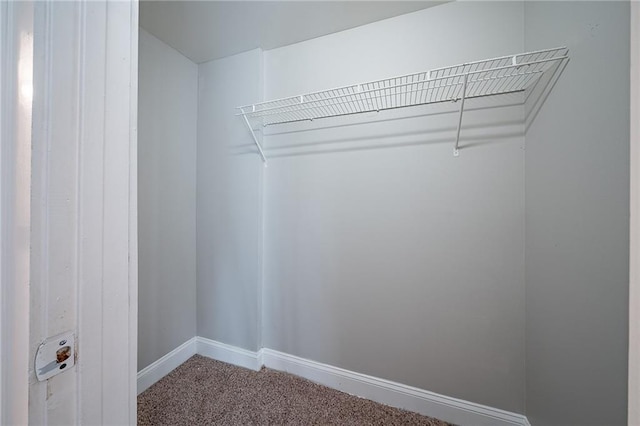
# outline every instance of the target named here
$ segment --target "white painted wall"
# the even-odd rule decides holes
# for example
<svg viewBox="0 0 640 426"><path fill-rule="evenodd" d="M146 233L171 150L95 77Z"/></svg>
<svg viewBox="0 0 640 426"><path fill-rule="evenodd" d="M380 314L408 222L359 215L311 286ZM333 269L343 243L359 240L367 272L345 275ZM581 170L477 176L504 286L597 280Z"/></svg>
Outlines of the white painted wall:
<svg viewBox="0 0 640 426"><path fill-rule="evenodd" d="M197 190L197 335L253 351L261 348L260 325L261 309L260 296L262 240L262 180L263 166L248 131L239 117L234 117L236 106L254 102L262 98L262 50L252 51L199 65Z"/></svg>
<svg viewBox="0 0 640 426"><path fill-rule="evenodd" d="M526 314L527 415L533 425L626 425L627 395L629 246L629 2L527 2L525 8L525 43L528 51L551 45L566 45L571 51L571 61L526 136Z"/></svg>
<svg viewBox="0 0 640 426"><path fill-rule="evenodd" d="M520 413L524 412L524 144L521 107L477 110L465 114L459 159L452 156L457 116L455 112L416 118L416 111L297 125L270 129L264 140L270 162L265 172L265 220L264 347L455 397ZM456 2L278 49L265 52L265 98L274 98L523 51L523 3ZM292 144L306 146L300 150L287 147ZM387 121L390 117L411 117Z"/></svg>
<svg viewBox="0 0 640 426"><path fill-rule="evenodd" d="M139 151L138 161L139 193L139 342L138 371L147 366L196 335L196 147L197 123L198 66L144 30L140 29L139 68Z"/></svg>

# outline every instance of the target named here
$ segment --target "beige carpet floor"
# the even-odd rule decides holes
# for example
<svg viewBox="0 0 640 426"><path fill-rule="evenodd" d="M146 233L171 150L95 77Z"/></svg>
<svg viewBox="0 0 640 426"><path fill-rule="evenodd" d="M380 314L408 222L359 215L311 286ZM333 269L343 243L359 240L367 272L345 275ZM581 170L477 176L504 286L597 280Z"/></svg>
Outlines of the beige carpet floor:
<svg viewBox="0 0 640 426"><path fill-rule="evenodd" d="M446 422L387 406L346 394L289 374L264 368L258 372L237 367L196 355L138 396L138 425L363 425L413 425L446 426Z"/></svg>

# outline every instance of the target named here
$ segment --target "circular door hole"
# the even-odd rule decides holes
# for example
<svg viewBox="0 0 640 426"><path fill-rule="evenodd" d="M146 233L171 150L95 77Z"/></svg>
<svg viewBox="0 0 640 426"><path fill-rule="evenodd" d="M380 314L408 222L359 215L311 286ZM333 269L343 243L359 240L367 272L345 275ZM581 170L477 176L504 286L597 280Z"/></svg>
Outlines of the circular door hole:
<svg viewBox="0 0 640 426"><path fill-rule="evenodd" d="M56 359L57 363L61 363L65 361L70 357L71 353L71 348L70 346L66 346L61 348L56 351Z"/></svg>

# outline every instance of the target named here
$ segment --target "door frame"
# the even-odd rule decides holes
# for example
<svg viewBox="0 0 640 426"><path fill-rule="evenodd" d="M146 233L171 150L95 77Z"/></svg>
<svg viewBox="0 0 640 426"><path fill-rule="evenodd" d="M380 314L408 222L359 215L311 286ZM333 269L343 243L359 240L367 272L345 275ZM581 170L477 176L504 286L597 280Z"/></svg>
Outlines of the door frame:
<svg viewBox="0 0 640 426"><path fill-rule="evenodd" d="M69 3L48 1L0 2L0 134L2 143L0 151L0 272L1 278L0 339L0 424L136 424L137 324L137 86L138 64L138 1L83 0ZM35 379L33 362L39 342L62 331L72 331L76 335L77 365L43 383Z"/></svg>
<svg viewBox="0 0 640 426"><path fill-rule="evenodd" d="M628 413L628 425L640 426L640 265L640 3L631 0L631 23L630 60L631 64L630 77L630 275L629 298L629 328Z"/></svg>
<svg viewBox="0 0 640 426"><path fill-rule="evenodd" d="M29 309L29 242L30 202L30 164L32 108L31 102L33 61L33 5L26 2L0 2L0 224L0 408L0 424L26 424L28 419L28 357Z"/></svg>

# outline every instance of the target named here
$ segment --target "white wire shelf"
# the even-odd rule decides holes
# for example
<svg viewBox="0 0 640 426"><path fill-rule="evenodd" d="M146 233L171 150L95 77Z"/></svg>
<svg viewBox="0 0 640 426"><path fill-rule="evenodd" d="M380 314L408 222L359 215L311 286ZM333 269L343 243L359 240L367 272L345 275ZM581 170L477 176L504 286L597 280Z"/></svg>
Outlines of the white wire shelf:
<svg viewBox="0 0 640 426"><path fill-rule="evenodd" d="M315 92L290 97L237 107L237 115L243 117L264 160L264 154L252 128L259 126L266 126L408 107L445 102L460 101L460 114L454 151L454 155L458 155L458 146L460 127L465 99L499 95L522 92L536 85L543 74L550 70L556 71L568 61L568 48L560 47L472 62L406 75Z"/></svg>

